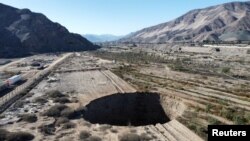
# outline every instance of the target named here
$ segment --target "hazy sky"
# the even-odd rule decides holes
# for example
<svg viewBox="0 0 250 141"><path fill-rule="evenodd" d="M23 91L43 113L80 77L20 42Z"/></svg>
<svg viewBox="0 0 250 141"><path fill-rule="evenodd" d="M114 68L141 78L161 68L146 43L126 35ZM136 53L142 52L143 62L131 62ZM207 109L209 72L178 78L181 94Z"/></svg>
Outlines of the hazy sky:
<svg viewBox="0 0 250 141"><path fill-rule="evenodd" d="M161 23L166 22L173 19L178 17L192 9L201 8L218 4L229 2L233 0L0 0L0 4L1 3L13 6L19 8L28 8L35 12L43 13L44 14L53 21L58 22L65 26L72 32L83 34L89 33L96 34L109 34L122 35L130 33L146 27Z"/></svg>

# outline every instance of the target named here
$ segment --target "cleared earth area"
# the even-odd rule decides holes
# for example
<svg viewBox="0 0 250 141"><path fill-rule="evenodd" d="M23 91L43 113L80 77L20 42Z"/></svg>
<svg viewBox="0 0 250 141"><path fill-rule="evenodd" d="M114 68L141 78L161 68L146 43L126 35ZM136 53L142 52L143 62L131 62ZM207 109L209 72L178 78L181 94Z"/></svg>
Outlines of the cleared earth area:
<svg viewBox="0 0 250 141"><path fill-rule="evenodd" d="M227 47L192 47L177 45L173 46L163 45L137 45L137 48L126 47L126 45L119 45L112 48L107 48L93 53L94 55L105 59L114 60L118 63L122 64L120 67L112 68L112 71L140 91L146 91L158 93L179 99L184 103L187 108L181 116L178 116L177 120L192 130L205 140L207 137L207 125L214 124L250 124L250 101L249 97L250 93L250 78L249 67L250 61L249 48Z"/></svg>
<svg viewBox="0 0 250 141"><path fill-rule="evenodd" d="M40 83L30 90L20 99L16 101L13 105L1 114L0 125L1 123L1 132L6 132L6 136L0 137L7 140L11 137L22 138L23 141L32 139L36 141L57 140L63 141L74 140L102 140L106 141L143 140L159 140L163 141L167 140L172 141L182 140L187 141L202 140L202 139L178 121L176 119L184 113L187 107L183 101L179 98L161 93L150 92L135 88L109 70L112 68L119 68L125 64L111 60L105 60L95 57L89 53L75 53L65 59L63 63L53 69L50 74L43 79Z"/></svg>
<svg viewBox="0 0 250 141"><path fill-rule="evenodd" d="M1 133L0 139L5 140L16 139L42 141L56 140L61 141L75 140L120 141L156 141L199 141L206 140L207 125L214 124L250 124L250 118L250 78L249 69L250 57L247 48L243 48L205 47L193 48L173 46L148 47L142 46L133 48L125 46L110 48L103 48L97 51L46 56L48 66L41 70L34 67L27 67L35 61L43 62L44 55L41 59L18 59L0 68L13 73L17 68L27 80L13 88L21 87L31 81L37 82L26 88L14 102L1 113L0 119ZM8 96L9 92L5 92L4 97ZM4 74L2 78L8 78ZM37 58L36 55L30 58ZM240 52L241 56L236 52Z"/></svg>

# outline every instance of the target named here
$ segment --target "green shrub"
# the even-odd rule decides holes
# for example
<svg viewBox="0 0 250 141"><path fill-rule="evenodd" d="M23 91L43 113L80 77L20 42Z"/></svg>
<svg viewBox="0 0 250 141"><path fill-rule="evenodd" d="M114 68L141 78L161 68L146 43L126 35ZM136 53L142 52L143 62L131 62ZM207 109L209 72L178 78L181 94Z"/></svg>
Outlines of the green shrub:
<svg viewBox="0 0 250 141"><path fill-rule="evenodd" d="M46 95L51 98L53 98L64 97L65 95L61 93L62 92L55 90L54 90L47 92Z"/></svg>
<svg viewBox="0 0 250 141"><path fill-rule="evenodd" d="M67 108L69 108L65 105L60 104L53 106L43 113L44 116L53 117L60 117L61 115L61 111L62 111Z"/></svg>
<svg viewBox="0 0 250 141"><path fill-rule="evenodd" d="M57 119L55 124L56 126L60 126L61 124L68 123L70 120L68 118L64 117L61 117Z"/></svg>
<svg viewBox="0 0 250 141"><path fill-rule="evenodd" d="M215 48L216 53L217 52L220 52L221 51L220 48Z"/></svg>
<svg viewBox="0 0 250 141"><path fill-rule="evenodd" d="M113 133L118 133L117 129L113 129L113 128L109 130Z"/></svg>
<svg viewBox="0 0 250 141"><path fill-rule="evenodd" d="M77 111L76 113L73 109L69 108L65 108L62 112L61 110L61 116L64 117L71 119L77 117L78 116Z"/></svg>
<svg viewBox="0 0 250 141"><path fill-rule="evenodd" d="M171 70L184 72L188 71L187 67L186 67L184 62L185 60L184 61L180 59L178 59L174 61L169 64L168 65L168 66Z"/></svg>
<svg viewBox="0 0 250 141"><path fill-rule="evenodd" d="M227 108L229 109L223 108L221 112L221 116L222 116L232 121L236 124L238 124L243 125L248 123L247 117L245 117L245 111L238 109L238 110L235 108Z"/></svg>
<svg viewBox="0 0 250 141"><path fill-rule="evenodd" d="M221 123L221 122L214 118L210 117L208 119L209 125L220 125Z"/></svg>
<svg viewBox="0 0 250 141"><path fill-rule="evenodd" d="M52 124L50 125L42 125L38 127L39 131L45 135L53 135L56 129L55 128Z"/></svg>
<svg viewBox="0 0 250 141"><path fill-rule="evenodd" d="M54 102L57 103L65 104L66 103L70 103L71 101L66 97L56 97L58 98L54 98Z"/></svg>
<svg viewBox="0 0 250 141"><path fill-rule="evenodd" d="M222 68L222 73L225 73L226 74L230 72L230 68L229 67L226 67Z"/></svg>
<svg viewBox="0 0 250 141"><path fill-rule="evenodd" d="M208 113L209 112L210 112L213 107L213 105L209 104L207 104L206 107L205 111Z"/></svg>
<svg viewBox="0 0 250 141"><path fill-rule="evenodd" d="M95 51L97 52L93 52L95 56L105 59L110 60L125 61L132 64L151 63L151 62L156 63L162 63L166 62L164 58L159 56L150 54L145 52L121 52L117 53L111 52L99 51Z"/></svg>
<svg viewBox="0 0 250 141"><path fill-rule="evenodd" d="M230 109L222 108L221 112L220 113L221 116L226 118L230 120L234 119L233 118L234 111Z"/></svg>
<svg viewBox="0 0 250 141"><path fill-rule="evenodd" d="M250 113L246 113L246 119L250 124Z"/></svg>
<svg viewBox="0 0 250 141"><path fill-rule="evenodd" d="M237 125L243 125L247 124L247 119L242 115L235 115L233 118L234 123Z"/></svg>
<svg viewBox="0 0 250 141"><path fill-rule="evenodd" d="M27 102L28 101L20 100L16 102L15 103L13 107L16 108L23 108L24 106Z"/></svg>
<svg viewBox="0 0 250 141"><path fill-rule="evenodd" d="M75 128L76 126L76 124L71 122L66 122L68 123L63 124L62 129L66 129Z"/></svg>
<svg viewBox="0 0 250 141"><path fill-rule="evenodd" d="M235 110L230 108L226 109L227 108L223 108L221 111L221 116L222 116L230 120L233 120L233 117L235 113Z"/></svg>
<svg viewBox="0 0 250 141"><path fill-rule="evenodd" d="M42 97L39 97L34 100L35 103L44 104L48 102L48 100Z"/></svg>
<svg viewBox="0 0 250 141"><path fill-rule="evenodd" d="M140 136L136 134L132 133L129 133L125 134L120 137L120 141L140 141Z"/></svg>
<svg viewBox="0 0 250 141"><path fill-rule="evenodd" d="M88 138L87 141L101 141L103 140L99 137L95 136L92 136Z"/></svg>
<svg viewBox="0 0 250 141"><path fill-rule="evenodd" d="M26 122L33 123L37 121L37 116L34 114L24 114L19 116L22 118L20 119Z"/></svg>
<svg viewBox="0 0 250 141"><path fill-rule="evenodd" d="M81 131L79 135L79 139L81 140L85 140L91 136L91 134L87 131Z"/></svg>
<svg viewBox="0 0 250 141"><path fill-rule="evenodd" d="M26 132L9 132L11 133L7 134L6 140L9 141L29 141L34 139L34 135L31 134Z"/></svg>

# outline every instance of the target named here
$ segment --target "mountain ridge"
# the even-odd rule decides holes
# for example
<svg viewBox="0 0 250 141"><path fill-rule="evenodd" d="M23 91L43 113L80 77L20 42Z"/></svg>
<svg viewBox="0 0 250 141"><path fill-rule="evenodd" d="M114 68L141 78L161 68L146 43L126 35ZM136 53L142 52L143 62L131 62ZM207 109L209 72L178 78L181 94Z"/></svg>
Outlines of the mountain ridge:
<svg viewBox="0 0 250 141"><path fill-rule="evenodd" d="M93 42L105 42L114 41L119 39L125 36L120 36L109 34L103 34L99 35L93 34L83 34L85 35L81 35L90 41Z"/></svg>
<svg viewBox="0 0 250 141"><path fill-rule="evenodd" d="M91 50L99 47L95 46L90 42L79 34L71 33L63 26L57 22L53 22L44 15L40 13L36 13L32 12L28 9L20 9L16 8L0 3L0 21L1 19L0 28L0 35L1 33L0 42L0 57L20 57L40 53L59 52L74 51L78 51Z"/></svg>
<svg viewBox="0 0 250 141"><path fill-rule="evenodd" d="M173 20L143 29L133 33L128 37L118 40L121 42L147 42L151 43L168 42L175 42L192 41L196 42L206 40L217 41L221 40L220 38L223 34L227 34L231 32L246 31L245 33L250 30L250 2L249 1L245 2L233 2L209 7L201 9L197 9L191 10L185 14Z"/></svg>

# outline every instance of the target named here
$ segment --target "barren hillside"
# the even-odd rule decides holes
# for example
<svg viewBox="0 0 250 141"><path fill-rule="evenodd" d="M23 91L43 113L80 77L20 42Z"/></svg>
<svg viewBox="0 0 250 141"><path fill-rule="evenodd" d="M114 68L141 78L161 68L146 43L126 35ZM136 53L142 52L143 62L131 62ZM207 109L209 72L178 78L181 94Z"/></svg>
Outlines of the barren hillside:
<svg viewBox="0 0 250 141"><path fill-rule="evenodd" d="M231 2L233 3L228 3L220 5L210 7L202 9L193 10L178 18L172 21L164 23L154 26L140 30L119 41L126 42L149 42L151 43L164 42L193 41L197 41L210 40L214 41L223 40L227 41L236 40L244 40L249 39L249 35L250 24L249 20L250 16L249 9L250 11L250 2ZM233 36L228 36L228 34L231 35Z"/></svg>
<svg viewBox="0 0 250 141"><path fill-rule="evenodd" d="M77 34L70 33L67 29L58 23L55 23L48 19L45 15L38 13L34 13L27 9L19 9L8 6L0 3L0 35L1 33L0 42L0 57L19 57L25 55L33 54L38 53L52 52L65 51L79 51L95 49L96 47L90 42L81 36Z"/></svg>

